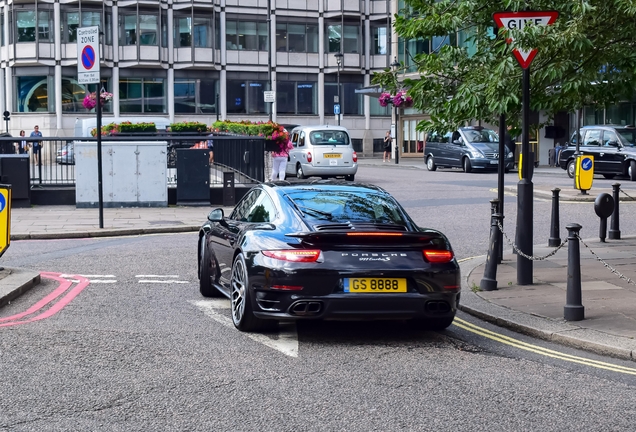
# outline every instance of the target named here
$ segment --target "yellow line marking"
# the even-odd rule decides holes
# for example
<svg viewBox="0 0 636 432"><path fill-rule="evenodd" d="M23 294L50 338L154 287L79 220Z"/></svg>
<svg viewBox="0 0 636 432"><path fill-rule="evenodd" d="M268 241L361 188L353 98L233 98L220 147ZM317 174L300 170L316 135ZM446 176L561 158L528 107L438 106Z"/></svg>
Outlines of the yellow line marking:
<svg viewBox="0 0 636 432"><path fill-rule="evenodd" d="M561 360L575 363L597 368L625 374L636 375L636 368L626 367L567 354L552 350L528 343L503 335L491 331L478 326L456 317L453 323L458 327L473 333L504 344L541 355Z"/></svg>

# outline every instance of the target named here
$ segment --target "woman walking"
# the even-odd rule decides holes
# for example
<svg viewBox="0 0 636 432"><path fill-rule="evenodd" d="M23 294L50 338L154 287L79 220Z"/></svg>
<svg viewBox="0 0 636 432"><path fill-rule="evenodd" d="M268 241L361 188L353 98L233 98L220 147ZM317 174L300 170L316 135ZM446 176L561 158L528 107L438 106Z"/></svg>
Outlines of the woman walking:
<svg viewBox="0 0 636 432"><path fill-rule="evenodd" d="M384 145L383 162L386 162L391 160L391 150L392 138L390 132L391 131L387 131L385 135L384 141Z"/></svg>
<svg viewBox="0 0 636 432"><path fill-rule="evenodd" d="M284 180L289 151L294 147L289 139L284 144L280 143L280 148L278 151L272 152L272 168L271 181L275 181L278 176L278 180Z"/></svg>

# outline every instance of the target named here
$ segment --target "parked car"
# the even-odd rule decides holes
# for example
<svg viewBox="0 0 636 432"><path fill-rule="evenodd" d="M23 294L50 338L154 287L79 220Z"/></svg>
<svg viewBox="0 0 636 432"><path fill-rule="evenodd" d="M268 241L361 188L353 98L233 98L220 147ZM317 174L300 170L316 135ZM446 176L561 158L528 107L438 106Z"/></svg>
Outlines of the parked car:
<svg viewBox="0 0 636 432"><path fill-rule="evenodd" d="M424 157L429 171L434 171L439 167L454 167L461 168L468 173L474 170L497 170L499 161L499 137L495 131L478 126L461 127L453 132L428 134L424 150ZM514 165L513 153L506 148L504 171L507 173Z"/></svg>
<svg viewBox="0 0 636 432"><path fill-rule="evenodd" d="M74 146L72 142L70 142L58 149L56 156L56 162L59 164L68 164L75 165L74 152Z"/></svg>
<svg viewBox="0 0 636 432"><path fill-rule="evenodd" d="M453 322L460 296L460 270L447 237L439 231L418 227L391 195L379 187L336 180L316 180L302 183L277 182L261 184L248 191L228 217L219 209L212 210L199 232L198 251L198 264L201 295L206 297L225 296L231 300L231 313L234 324L240 331L255 331L263 329L279 320L327 319L405 319L418 326L434 329L444 329Z"/></svg>
<svg viewBox="0 0 636 432"><path fill-rule="evenodd" d="M294 148L290 150L286 171L287 175L295 175L300 179L314 176L318 176L324 178L344 176L346 180L353 181L358 168L357 155L353 148L349 133L345 127L325 125L323 126L301 126L293 129L290 136Z"/></svg>
<svg viewBox="0 0 636 432"><path fill-rule="evenodd" d="M603 175L606 179L611 179L618 175L627 175L631 181L636 181L636 128L632 126L602 125L591 125L580 128L581 142L579 149L581 154L594 156L594 173ZM559 152L559 166L567 172L570 178L574 177L575 171L576 133L575 131L566 147Z"/></svg>

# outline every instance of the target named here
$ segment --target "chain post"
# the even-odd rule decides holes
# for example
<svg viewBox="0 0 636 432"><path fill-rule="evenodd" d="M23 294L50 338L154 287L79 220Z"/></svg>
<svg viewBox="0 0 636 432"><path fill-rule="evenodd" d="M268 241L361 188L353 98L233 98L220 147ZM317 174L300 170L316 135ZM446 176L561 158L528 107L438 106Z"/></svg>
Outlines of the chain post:
<svg viewBox="0 0 636 432"><path fill-rule="evenodd" d="M498 235L497 243L499 246L497 250L495 251L494 258L497 264L501 264L503 257L503 248L502 250L503 239L501 231L497 230L497 237ZM500 211L499 206L500 200L498 198L490 200L491 206L491 226L492 224L492 217L497 213L504 214ZM501 221L503 223L503 216Z"/></svg>
<svg viewBox="0 0 636 432"><path fill-rule="evenodd" d="M499 227L504 216L498 213L493 213L491 216L491 224L489 248L484 271L484 276L480 283L480 289L483 291L489 291L498 290L496 277L497 269L497 258L500 249L499 242L500 240ZM493 201L497 201L498 206L498 200L492 200Z"/></svg>
<svg viewBox="0 0 636 432"><path fill-rule="evenodd" d="M553 195L552 198L552 206L551 221L550 236L548 242L548 247L558 247L561 243L559 221L559 195L560 189L556 188L552 190Z"/></svg>
<svg viewBox="0 0 636 432"><path fill-rule="evenodd" d="M566 226L568 233L568 257L567 280L566 303L564 307L564 319L567 321L579 321L584 319L584 307L582 304L581 281L579 233L583 226L573 223Z"/></svg>
<svg viewBox="0 0 636 432"><path fill-rule="evenodd" d="M608 238L614 240L618 240L621 238L621 234L619 226L619 201L620 183L615 183L612 185L613 191L614 205L614 209L611 218L610 228Z"/></svg>

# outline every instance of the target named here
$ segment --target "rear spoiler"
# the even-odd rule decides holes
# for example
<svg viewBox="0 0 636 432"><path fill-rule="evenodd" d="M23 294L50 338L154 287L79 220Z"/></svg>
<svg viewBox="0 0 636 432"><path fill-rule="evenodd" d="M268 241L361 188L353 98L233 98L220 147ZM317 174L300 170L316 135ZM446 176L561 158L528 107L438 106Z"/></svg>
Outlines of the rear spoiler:
<svg viewBox="0 0 636 432"><path fill-rule="evenodd" d="M438 249L452 250L450 245L445 237L437 231L407 232L381 231L336 230L332 231L306 232L299 232L286 234L287 237L292 237L300 239L303 243L311 245L329 244L352 245L376 245L380 246L391 245L415 245L431 247Z"/></svg>

